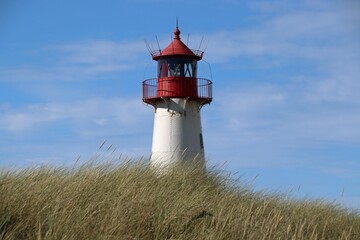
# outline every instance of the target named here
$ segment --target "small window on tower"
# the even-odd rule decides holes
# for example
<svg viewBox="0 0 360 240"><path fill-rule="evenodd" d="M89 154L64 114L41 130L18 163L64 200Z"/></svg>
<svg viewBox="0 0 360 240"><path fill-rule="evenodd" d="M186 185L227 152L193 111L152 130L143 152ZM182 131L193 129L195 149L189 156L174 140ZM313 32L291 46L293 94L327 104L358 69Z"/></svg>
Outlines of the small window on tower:
<svg viewBox="0 0 360 240"><path fill-rule="evenodd" d="M158 62L158 77L166 77L168 76L169 68L168 70L168 65L165 59L160 59Z"/></svg>
<svg viewBox="0 0 360 240"><path fill-rule="evenodd" d="M191 63L186 63L185 66L185 77L193 77L192 68L192 67Z"/></svg>

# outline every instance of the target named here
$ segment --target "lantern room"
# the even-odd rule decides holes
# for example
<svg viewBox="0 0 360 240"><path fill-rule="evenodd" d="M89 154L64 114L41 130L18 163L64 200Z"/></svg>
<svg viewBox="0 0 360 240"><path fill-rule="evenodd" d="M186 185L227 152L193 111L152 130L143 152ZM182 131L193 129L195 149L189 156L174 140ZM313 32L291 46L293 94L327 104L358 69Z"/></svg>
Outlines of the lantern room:
<svg viewBox="0 0 360 240"><path fill-rule="evenodd" d="M152 51L150 52L152 56L153 60L157 61L157 77L143 81L143 101L154 106L158 101L162 101L163 98L187 98L192 100L199 101L201 105L212 102L212 83L209 79L197 78L197 61L201 60L204 52L199 50L191 50L181 41L179 28L177 26L174 32L174 39L165 49Z"/></svg>

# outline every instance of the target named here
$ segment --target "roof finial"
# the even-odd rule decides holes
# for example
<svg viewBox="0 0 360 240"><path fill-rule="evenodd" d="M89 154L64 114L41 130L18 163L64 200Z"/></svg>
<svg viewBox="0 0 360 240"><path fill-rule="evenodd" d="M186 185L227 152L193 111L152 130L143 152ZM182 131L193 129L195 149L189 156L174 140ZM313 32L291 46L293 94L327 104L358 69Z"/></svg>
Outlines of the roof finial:
<svg viewBox="0 0 360 240"><path fill-rule="evenodd" d="M178 17L176 17L176 28L174 32L174 36L175 34L174 39L180 39L180 33L181 33L178 27Z"/></svg>

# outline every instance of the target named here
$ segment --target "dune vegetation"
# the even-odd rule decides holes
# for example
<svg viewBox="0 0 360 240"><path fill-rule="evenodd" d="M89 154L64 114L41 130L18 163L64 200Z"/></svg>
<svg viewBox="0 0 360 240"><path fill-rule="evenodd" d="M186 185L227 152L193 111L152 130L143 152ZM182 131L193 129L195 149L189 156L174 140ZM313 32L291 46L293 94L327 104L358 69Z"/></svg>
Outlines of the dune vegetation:
<svg viewBox="0 0 360 240"><path fill-rule="evenodd" d="M214 168L206 171L190 166L180 166L161 174L150 168L146 163L139 161L129 161L121 164L110 163L106 164L88 163L76 168L54 167L47 166L17 170L2 170L0 174L0 239L112 239L257 239L360 239L360 214L322 201L296 200L277 194L257 193Z"/></svg>

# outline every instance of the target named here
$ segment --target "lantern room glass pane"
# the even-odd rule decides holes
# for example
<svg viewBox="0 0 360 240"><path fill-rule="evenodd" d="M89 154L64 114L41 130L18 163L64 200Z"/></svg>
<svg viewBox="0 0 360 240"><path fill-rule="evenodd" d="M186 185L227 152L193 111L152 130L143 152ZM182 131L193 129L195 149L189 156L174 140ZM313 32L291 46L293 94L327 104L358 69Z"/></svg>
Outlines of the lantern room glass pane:
<svg viewBox="0 0 360 240"><path fill-rule="evenodd" d="M158 77L170 77L174 76L183 77L196 78L197 74L197 61L193 59L187 58L168 58L164 59L159 59L158 62Z"/></svg>

